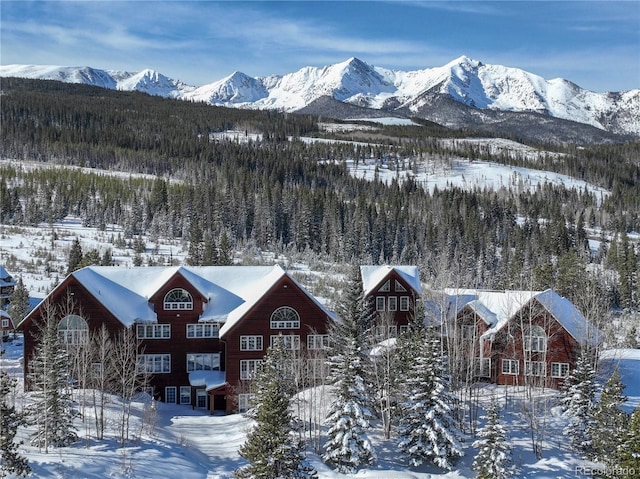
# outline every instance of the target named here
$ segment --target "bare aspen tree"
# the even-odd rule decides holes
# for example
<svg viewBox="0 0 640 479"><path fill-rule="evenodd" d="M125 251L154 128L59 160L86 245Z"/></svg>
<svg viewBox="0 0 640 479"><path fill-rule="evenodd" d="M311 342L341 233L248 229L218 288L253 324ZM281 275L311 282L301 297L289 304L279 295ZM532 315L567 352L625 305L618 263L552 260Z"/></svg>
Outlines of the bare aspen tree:
<svg viewBox="0 0 640 479"><path fill-rule="evenodd" d="M97 440L103 440L106 424L105 411L105 407L109 403L111 395L109 394L113 389L113 375L114 370L113 357L113 340L111 334L103 323L100 329L94 332L91 339L92 350L93 354L90 369L90 384L92 392L92 401L95 420L96 434Z"/></svg>

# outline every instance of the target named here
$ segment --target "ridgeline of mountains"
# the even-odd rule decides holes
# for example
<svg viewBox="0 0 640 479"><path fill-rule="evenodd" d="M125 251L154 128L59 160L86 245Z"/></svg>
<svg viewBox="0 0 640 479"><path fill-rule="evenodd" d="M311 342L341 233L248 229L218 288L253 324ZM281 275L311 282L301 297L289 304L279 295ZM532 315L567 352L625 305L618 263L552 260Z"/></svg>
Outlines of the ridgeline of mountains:
<svg viewBox="0 0 640 479"><path fill-rule="evenodd" d="M412 71L392 70L373 66L355 58L321 68L305 67L293 73L254 78L237 71L222 79L199 87L191 86L148 69L135 73L80 67L21 65L0 65L0 76L55 80L73 83L82 83L112 89L144 92L152 95L237 108L278 110L311 114L337 119L368 119L389 117L426 119L449 128L465 128L515 136L536 141L595 143L638 139L640 135L640 89L618 92L594 93L564 79L548 80L520 69L488 64L463 56L443 66Z"/></svg>

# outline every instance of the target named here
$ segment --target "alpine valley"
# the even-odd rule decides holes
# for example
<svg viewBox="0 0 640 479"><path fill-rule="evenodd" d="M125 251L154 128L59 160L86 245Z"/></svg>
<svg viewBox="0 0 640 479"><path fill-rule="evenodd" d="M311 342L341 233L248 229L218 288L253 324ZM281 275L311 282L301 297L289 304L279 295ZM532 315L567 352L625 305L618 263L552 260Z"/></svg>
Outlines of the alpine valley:
<svg viewBox="0 0 640 479"><path fill-rule="evenodd" d="M83 83L111 89L143 92L164 97L246 109L268 109L317 115L337 119L370 119L391 117L435 122L448 128L482 131L540 142L598 143L623 141L640 137L640 89L618 92L598 93L583 89L570 81L558 78L549 80L517 68L485 64L479 61L462 56L443 66L412 71L393 70L371 65L356 58L320 68L308 66L292 73L255 78L237 71L222 79L197 87L167 77L156 71L147 69L136 73L98 69L86 66L74 67L31 65L0 65L0 76L55 80L72 83Z"/></svg>

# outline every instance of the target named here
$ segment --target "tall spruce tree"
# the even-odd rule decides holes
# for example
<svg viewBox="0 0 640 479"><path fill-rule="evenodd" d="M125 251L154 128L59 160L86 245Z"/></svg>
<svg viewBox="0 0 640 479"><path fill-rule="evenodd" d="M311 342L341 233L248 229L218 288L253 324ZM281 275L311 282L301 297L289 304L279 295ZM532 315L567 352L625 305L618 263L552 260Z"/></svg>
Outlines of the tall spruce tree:
<svg viewBox="0 0 640 479"><path fill-rule="evenodd" d="M322 457L325 462L333 466L341 473L352 473L362 466L373 464L377 457L367 433L372 415L370 408L371 400L367 393L366 378L366 365L368 358L365 349L365 338L372 321L372 312L363 295L359 270L354 267L344 297L340 305L340 316L338 321L332 324L330 335L331 348L328 361L330 369L329 379L335 388L335 397L326 420L329 429L327 434L328 438L324 446L325 451Z"/></svg>
<svg viewBox="0 0 640 479"><path fill-rule="evenodd" d="M82 248L80 242L77 237L72 244L69 254L68 261L68 265L67 274L69 274L76 270L80 268L83 258L83 253Z"/></svg>
<svg viewBox="0 0 640 479"><path fill-rule="evenodd" d="M608 465L615 466L615 458L627 429L627 415L621 408L627 398L623 395L624 387L617 367L602 389L599 401L593 412L593 424L590 429L592 441L591 457Z"/></svg>
<svg viewBox="0 0 640 479"><path fill-rule="evenodd" d="M622 443L616 454L616 466L621 472L620 477L630 478L635 477L640 473L640 405L634 409L629 418L628 426L623 438Z"/></svg>
<svg viewBox="0 0 640 479"><path fill-rule="evenodd" d="M17 380L9 376L6 371L2 370L0 372L0 478L3 478L10 474L20 477L28 475L31 470L26 457L22 456L17 449L21 443L14 442L18 427L25 423L24 415L20 413L16 410L14 405L10 404L10 397L16 385Z"/></svg>
<svg viewBox="0 0 640 479"><path fill-rule="evenodd" d="M44 311L39 331L39 337L29 367L28 380L33 391L34 402L28 407L29 422L37 427L31 440L31 444L43 448L47 453L49 447L59 447L69 445L77 440L77 436L73 422L76 413L73 407L72 397L69 390L68 359L67 351L58 336L55 307L49 303L43 307Z"/></svg>
<svg viewBox="0 0 640 479"><path fill-rule="evenodd" d="M249 461L249 465L237 470L235 474L237 478L260 478L264 479L289 478L308 478L316 476L315 471L305 460L305 446L299 434L300 421L294 417L290 405L292 391L291 366L293 359L284 348L281 342L277 341L268 351L262 368L254 380L255 394L249 415L255 420L256 424L239 450L240 455Z"/></svg>
<svg viewBox="0 0 640 479"><path fill-rule="evenodd" d="M417 466L426 461L446 469L451 469L455 460L464 455L459 440L459 434L453 415L454 398L451 392L439 346L432 333L425 329L422 333L414 336L413 357L406 374L405 384L401 392L398 434L398 448L408 459L412 466Z"/></svg>
<svg viewBox="0 0 640 479"><path fill-rule="evenodd" d="M588 454L591 448L591 432L593 428L593 412L596 405L596 374L587 348L582 348L575 367L566 379L563 385L561 403L564 409L563 415L569 419L563 431L569 438L572 448L577 451Z"/></svg>
<svg viewBox="0 0 640 479"><path fill-rule="evenodd" d="M10 298L10 302L8 311L15 325L19 324L22 320L27 315L30 310L29 293L20 276L16 283L14 291Z"/></svg>
<svg viewBox="0 0 640 479"><path fill-rule="evenodd" d="M485 424L478 432L479 439L473 442L473 447L478 449L478 453L475 458L471 468L477 471L477 479L505 479L511 476L512 472L511 466L512 462L511 455L512 447L508 438L508 434L504 426L500 420L500 411L497 398L494 394L492 398L486 415L481 418L486 420Z"/></svg>

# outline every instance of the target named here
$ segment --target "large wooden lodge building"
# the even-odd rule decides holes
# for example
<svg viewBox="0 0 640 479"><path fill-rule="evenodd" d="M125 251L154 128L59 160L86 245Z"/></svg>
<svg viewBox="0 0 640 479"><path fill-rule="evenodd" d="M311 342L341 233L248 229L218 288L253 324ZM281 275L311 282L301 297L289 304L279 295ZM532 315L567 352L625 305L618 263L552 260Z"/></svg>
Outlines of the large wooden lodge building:
<svg viewBox="0 0 640 479"><path fill-rule="evenodd" d="M73 310L59 318L58 331L62 341L72 343L105 325L113 334L124 328L134 328L141 347L138 361L151 375L152 394L159 400L228 413L243 411L247 406L252 375L260 365L269 345L281 340L287 348L309 353L327 348L329 324L339 319L283 269L277 266L148 267L127 268L90 266L71 273L17 326L24 332L25 372L34 350L38 324L46 304L67 305L71 296ZM567 301L551 291L533 294L511 312L493 311L481 292L458 294L443 291L444 305L439 312L441 320L452 322L476 345L469 350L479 359L478 377L502 384L515 384L531 371L532 351L539 353L544 349L544 368L536 355L536 374L544 373L554 380L549 385L556 386L572 367L578 350L592 329L582 315ZM417 266L361 266L363 293L371 299L377 313L391 319L390 334L396 334L405 329L423 296ZM523 307L538 314L529 324L535 325L525 344L506 340Z"/></svg>

